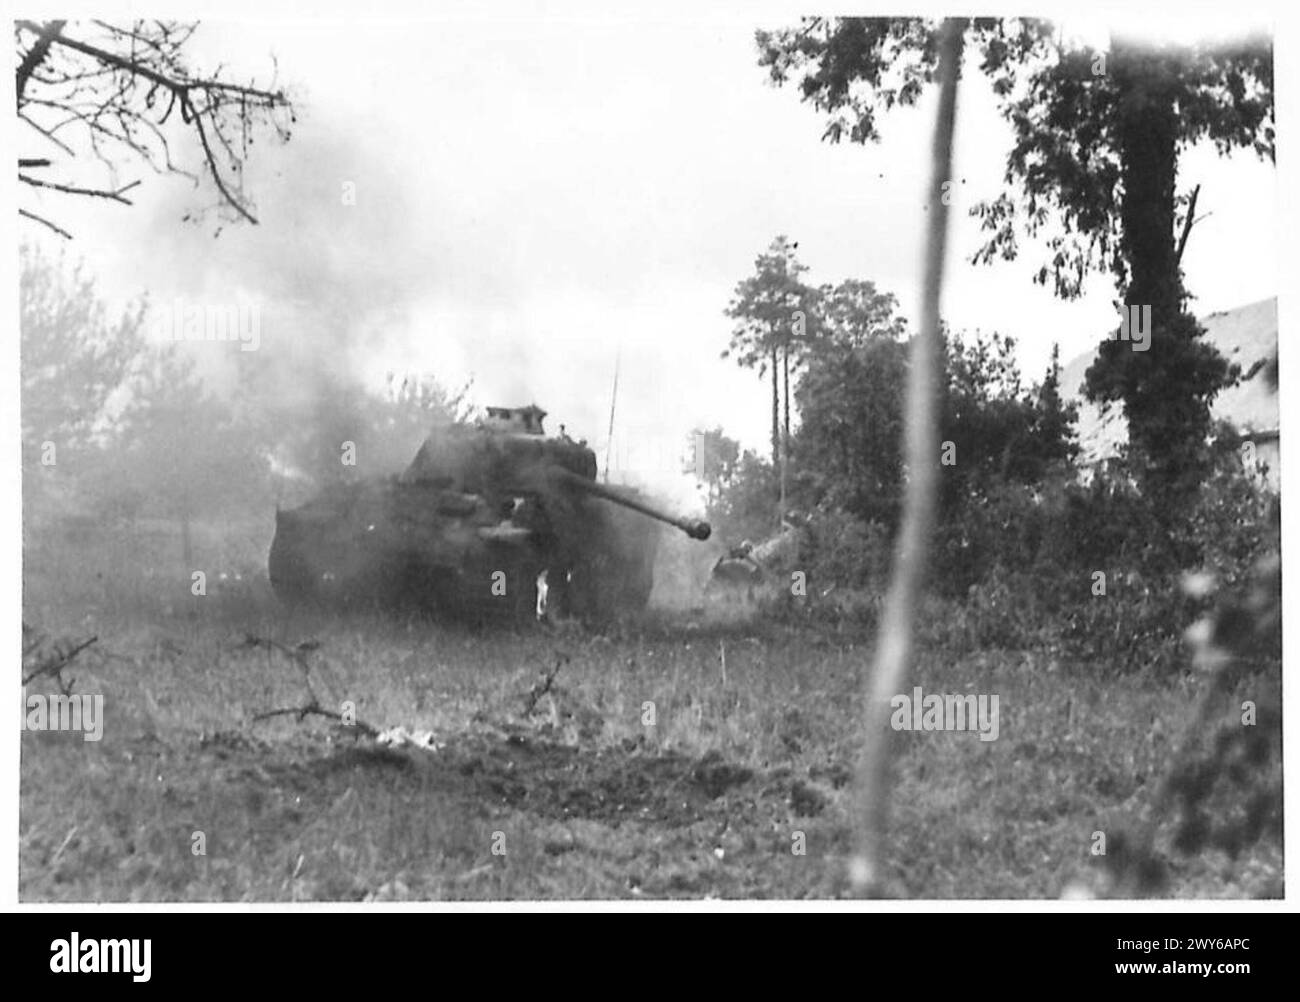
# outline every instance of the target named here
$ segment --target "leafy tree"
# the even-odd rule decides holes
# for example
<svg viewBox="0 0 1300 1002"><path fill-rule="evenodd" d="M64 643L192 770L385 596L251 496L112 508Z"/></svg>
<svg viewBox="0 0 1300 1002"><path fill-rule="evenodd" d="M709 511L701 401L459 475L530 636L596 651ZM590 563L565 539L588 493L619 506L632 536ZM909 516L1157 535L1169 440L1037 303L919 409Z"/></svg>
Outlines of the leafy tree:
<svg viewBox="0 0 1300 1002"><path fill-rule="evenodd" d="M110 320L91 280L80 265L69 271L61 260L53 263L34 246L21 246L19 280L22 448L25 500L29 512L53 473L68 487L83 473L89 457L112 433L112 414L123 405L130 376L147 346L142 331L145 305L142 301L127 308L116 321Z"/></svg>
<svg viewBox="0 0 1300 1002"><path fill-rule="evenodd" d="M809 485L813 504L845 510L862 520L896 524L902 479L903 396L907 370L907 344L884 334L866 340L856 336L819 338L809 353L805 371L795 390L802 423L794 447L800 481Z"/></svg>
<svg viewBox="0 0 1300 1002"><path fill-rule="evenodd" d="M1188 312L1179 261L1191 222L1184 220L1177 246L1178 208L1191 200L1176 193L1179 153L1196 142L1211 141L1222 154L1243 147L1274 158L1272 45L1265 35L1188 45L1146 45L1124 35L1113 36L1108 52L1064 41L1049 22L1036 19L974 19L967 29L981 52L980 70L988 77L1017 138L1007 159L1006 192L973 210L990 236L973 260L1012 259L1018 254L1017 233L1046 236L1050 258L1034 276L1066 299L1078 296L1086 273L1108 269L1127 304L1151 307L1150 350L1133 352L1131 343L1108 338L1086 381L1091 399L1124 401L1134 446L1144 456L1153 486L1171 504L1187 481L1203 472L1211 400L1237 373L1200 336L1203 331ZM939 24L923 19L804 18L801 27L757 32L759 60L779 86L797 74L800 97L828 116L824 139L878 142L877 114L899 105L913 105L936 72Z"/></svg>
<svg viewBox="0 0 1300 1002"><path fill-rule="evenodd" d="M200 149L203 167L217 191L222 217L256 223L253 203L242 183L242 169L259 128L269 125L283 142L289 140L294 108L282 89L228 80L220 67L209 73L194 68L186 52L198 23L140 20L128 23L17 20L15 24L17 115L38 149L18 159L19 181L34 191L57 195L100 198L130 205L127 194L141 182L117 183L118 160L132 161L158 172L167 171L200 180L172 158L178 122ZM51 158L60 156L70 160L92 154L100 173L91 175ZM20 208L19 213L62 236L71 237L66 230L32 209Z"/></svg>
<svg viewBox="0 0 1300 1002"><path fill-rule="evenodd" d="M186 541L191 518L265 495L266 468L228 406L207 392L188 361L173 345L151 346L142 334L147 304L139 301L112 323L92 283L79 265L71 269L45 259L38 250L24 245L21 252L20 300L21 306L23 450L26 513L46 514L47 490L57 482L59 507L69 501L106 519L159 515L177 519ZM54 446L54 465L46 465L47 442Z"/></svg>
<svg viewBox="0 0 1300 1002"><path fill-rule="evenodd" d="M1040 387L1024 387L1015 360L1012 338L978 334L959 340L945 337L943 390L939 429L942 453L932 460L942 466L937 558L943 567L942 584L963 590L1005 552L1012 521L1029 508L1034 491L1071 463L1077 451L1073 433L1074 407L1063 404L1059 391L1059 362L1055 355ZM904 395L910 358L908 342L899 339L904 325L889 318L890 297L881 296L876 313L880 322L874 335L826 334L813 342L796 394L802 422L795 443L797 480L807 503L825 513L845 513L862 523L893 529L898 524L906 477L902 454Z"/></svg>
<svg viewBox="0 0 1300 1002"><path fill-rule="evenodd" d="M775 495L779 476L775 467L751 450L745 450L738 461L733 478L714 505L709 508L708 514L720 538L736 540L742 538L761 539L770 533L772 524L772 499Z"/></svg>
<svg viewBox="0 0 1300 1002"><path fill-rule="evenodd" d="M944 445L952 445L941 482L941 499L953 505L991 480L1025 479L1032 476L1028 443L1033 427L1033 399L1023 386L1014 355L1014 338L978 333L972 338L957 343L945 338L947 383L943 395L941 423Z"/></svg>
<svg viewBox="0 0 1300 1002"><path fill-rule="evenodd" d="M706 488L708 507L714 506L733 479L740 459L740 444L725 434L720 426L709 429L697 428L691 433L689 460L683 471L694 474Z"/></svg>
<svg viewBox="0 0 1300 1002"><path fill-rule="evenodd" d="M1077 405L1064 402L1060 392L1061 371L1059 345L1054 343L1047 372L1039 389L1031 441L1043 450L1033 459L1040 469L1054 462L1074 463L1080 450L1074 428L1078 414Z"/></svg>
<svg viewBox="0 0 1300 1002"><path fill-rule="evenodd" d="M800 278L808 269L796 259L797 245L780 235L755 262L755 273L737 284L726 315L736 321L729 347L721 353L723 358L734 357L742 367L758 369L760 377L770 373L772 394L771 435L773 466L781 463L782 427L788 441L790 425L790 371L792 355L797 355L807 331L808 319L816 314L816 293ZM784 378L784 426L782 422L782 374Z"/></svg>
<svg viewBox="0 0 1300 1002"><path fill-rule="evenodd" d="M906 322L897 312L898 304L894 294L881 292L872 281L847 279L837 285L826 284L819 288L817 302L817 326L809 343L829 342L846 347L858 347L880 337L899 338L904 337Z"/></svg>
<svg viewBox="0 0 1300 1002"><path fill-rule="evenodd" d="M1014 340L1006 336L977 334L957 342L945 338L946 380L940 422L944 449L952 447L946 458L941 454L940 510L934 559L943 572L935 580L939 588L958 595L998 565L1024 568L1035 546L1040 520L1035 496L1063 477L1077 452L1073 429L1076 409L1062 404L1059 394L1059 364L1055 356L1040 386L1024 388L1015 360Z"/></svg>
<svg viewBox="0 0 1300 1002"><path fill-rule="evenodd" d="M183 566L193 569L191 526L195 519L234 512L254 511L269 507L269 472L266 461L237 413L226 402L209 391L197 375L191 360L170 343L151 350L133 379L131 401L117 423L116 434L98 458L101 468L90 487L101 510L125 518L152 516L173 519L178 528Z"/></svg>
<svg viewBox="0 0 1300 1002"><path fill-rule="evenodd" d="M805 369L795 392L803 427L796 442L797 475L818 503L829 504L868 520L879 519L894 524L901 473L902 395L906 375L905 321L897 312L897 298L881 291L871 281L848 279L836 285L824 284L818 291L815 335L805 343Z"/></svg>

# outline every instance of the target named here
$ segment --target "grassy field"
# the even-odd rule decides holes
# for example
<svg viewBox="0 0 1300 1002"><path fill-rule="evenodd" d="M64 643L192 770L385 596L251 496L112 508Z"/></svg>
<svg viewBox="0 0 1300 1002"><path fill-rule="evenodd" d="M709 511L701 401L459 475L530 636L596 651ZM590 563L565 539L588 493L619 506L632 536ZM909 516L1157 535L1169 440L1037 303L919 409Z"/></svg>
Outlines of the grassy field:
<svg viewBox="0 0 1300 1002"><path fill-rule="evenodd" d="M238 555L198 540L210 566L229 560L229 578L193 598L187 574L145 569L138 544L127 539L71 553L28 540L24 620L55 639L100 638L61 674L75 692L104 694L103 740L89 743L76 733L26 731L22 740L20 895L26 901L364 901L493 899L796 898L840 896L851 828L849 792L872 632L864 627L801 624L663 599L647 618L600 633L572 629L495 632L373 617L291 617L279 609L255 563L264 540L254 534ZM1123 675L1035 651L956 651L936 640L928 620L911 683L934 693L998 693L1002 715L999 740L982 743L974 733L895 733L896 776L890 861L899 893L921 898L1056 897L1072 882L1102 880L1091 837L1139 818L1201 693L1197 678ZM1281 848L1266 839L1238 858L1169 854L1171 896L1280 896ZM317 715L257 716L313 702L335 711L351 700L360 724L432 734L432 746L381 743L363 729ZM247 641L248 635L307 650L299 655ZM55 691L48 679L28 685L27 693Z"/></svg>

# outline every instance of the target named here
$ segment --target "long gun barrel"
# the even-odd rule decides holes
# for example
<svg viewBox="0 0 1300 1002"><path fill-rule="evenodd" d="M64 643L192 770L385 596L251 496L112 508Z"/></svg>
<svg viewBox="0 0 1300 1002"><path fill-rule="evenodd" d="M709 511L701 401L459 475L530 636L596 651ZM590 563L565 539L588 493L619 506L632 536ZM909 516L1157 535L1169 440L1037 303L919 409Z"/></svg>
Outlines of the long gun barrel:
<svg viewBox="0 0 1300 1002"><path fill-rule="evenodd" d="M561 481L586 493L636 511L649 517L673 526L684 532L690 537L697 540L707 540L711 534L711 525L706 521L675 517L619 490L587 479L569 471L561 469L556 471Z"/></svg>

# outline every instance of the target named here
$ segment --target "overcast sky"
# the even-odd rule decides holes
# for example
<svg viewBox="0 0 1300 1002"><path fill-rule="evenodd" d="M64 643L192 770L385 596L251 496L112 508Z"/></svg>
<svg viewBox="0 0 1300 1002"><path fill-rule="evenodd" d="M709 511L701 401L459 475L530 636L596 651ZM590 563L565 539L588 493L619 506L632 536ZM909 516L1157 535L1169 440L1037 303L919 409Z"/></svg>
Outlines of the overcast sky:
<svg viewBox="0 0 1300 1002"><path fill-rule="evenodd" d="M472 376L477 403L540 403L574 435L604 443L615 357L621 352L618 436L644 445L625 465L670 464L694 425L719 425L751 447L764 448L768 418L766 390L756 375L719 358L731 328L723 312L733 287L776 234L789 234L816 283L863 277L898 295L905 315L916 316L933 98L885 117L882 144L864 147L821 143L823 120L789 88L774 89L756 64L753 29L782 23L725 17L706 21L539 21L206 25L196 55L208 66L217 56L243 73L265 74L273 51L302 111L290 144L258 143L247 173L262 225L230 228L214 240L211 226L183 225L180 215L210 197L183 181L146 175L134 208L67 201L45 203L50 214L77 235L68 251L85 258L108 296L254 301L263 307L262 346L375 382L389 369L429 371L453 386ZM956 174L959 186L943 312L954 328L996 330L1018 337L1025 375L1038 379L1057 340L1067 361L1115 325L1110 279L1096 276L1084 301L1063 304L1028 279L1040 260L1031 245L1019 262L978 268L965 262L980 240L964 208L999 191L1009 138L984 77L971 69L960 88ZM1277 186L1272 167L1247 154L1224 160L1196 149L1182 160L1180 189L1199 183L1202 220L1190 240L1184 268L1202 314L1277 294ZM356 206L343 205L343 183L356 184ZM47 240L24 223L23 235Z"/></svg>

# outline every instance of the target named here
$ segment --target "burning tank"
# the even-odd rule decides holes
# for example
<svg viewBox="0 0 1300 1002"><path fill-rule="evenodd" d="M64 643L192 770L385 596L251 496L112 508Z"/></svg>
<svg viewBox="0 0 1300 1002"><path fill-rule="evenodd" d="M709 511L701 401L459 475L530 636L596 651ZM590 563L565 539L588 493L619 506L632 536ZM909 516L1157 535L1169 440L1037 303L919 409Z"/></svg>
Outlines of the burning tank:
<svg viewBox="0 0 1300 1002"><path fill-rule="evenodd" d="M644 608L651 591L661 522L673 526L700 541L710 537L707 522L677 518L658 509L636 490L597 483L595 453L583 442L544 434L545 410L531 406L519 408L491 407L480 422L450 424L429 437L402 475L330 487L299 508L277 511L268 575L276 594L285 602L425 609L437 615L476 620L533 620L545 610L596 621Z"/></svg>

